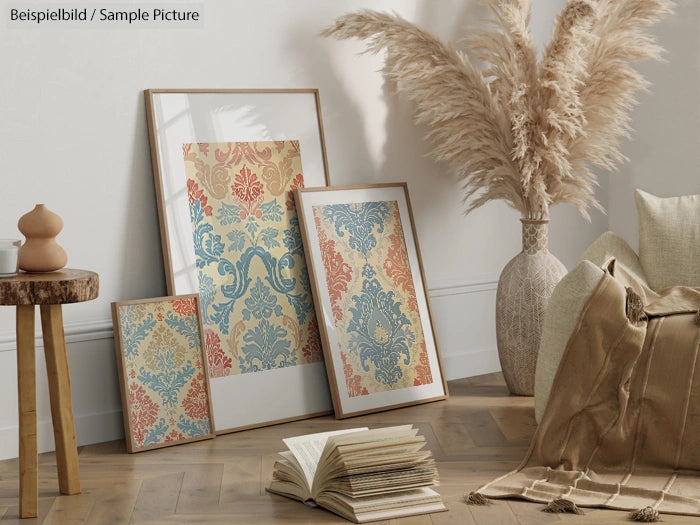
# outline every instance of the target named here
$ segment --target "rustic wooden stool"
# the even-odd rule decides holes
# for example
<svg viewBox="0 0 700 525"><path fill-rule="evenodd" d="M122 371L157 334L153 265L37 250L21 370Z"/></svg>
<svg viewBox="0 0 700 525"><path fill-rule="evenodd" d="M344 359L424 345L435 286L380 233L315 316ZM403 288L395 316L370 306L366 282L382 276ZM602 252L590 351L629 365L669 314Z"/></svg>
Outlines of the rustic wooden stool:
<svg viewBox="0 0 700 525"><path fill-rule="evenodd" d="M99 279L96 273L72 268L48 273L21 273L15 276L0 279L0 305L16 305L17 365L19 412L19 442L20 518L38 517L38 468L36 400L35 323L35 305L40 305L40 310L54 434L59 485L61 494L76 494L81 492L78 458L71 398L70 378L63 329L62 304L92 300L98 296Z"/></svg>

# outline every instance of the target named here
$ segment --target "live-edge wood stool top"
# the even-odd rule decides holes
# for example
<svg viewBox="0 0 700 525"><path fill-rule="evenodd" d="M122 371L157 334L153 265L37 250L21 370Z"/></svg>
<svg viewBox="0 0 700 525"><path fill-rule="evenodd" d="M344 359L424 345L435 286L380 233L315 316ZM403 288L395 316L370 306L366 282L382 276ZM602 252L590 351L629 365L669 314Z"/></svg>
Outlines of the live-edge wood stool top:
<svg viewBox="0 0 700 525"><path fill-rule="evenodd" d="M98 274L90 271L74 269L63 269L58 271L46 273L21 273L10 277L0 278L0 305L31 305L64 304L88 301L96 298L99 290L99 281Z"/></svg>
<svg viewBox="0 0 700 525"><path fill-rule="evenodd" d="M73 416L69 373L62 319L62 305L92 300L98 296L99 278L95 272L73 269L65 269L48 273L20 273L15 276L0 278L0 305L14 305L17 310L17 363L19 416L20 518L38 517L38 479L35 345L34 337L35 305L40 306L55 446L59 488L61 494L76 494L81 492L75 429Z"/></svg>

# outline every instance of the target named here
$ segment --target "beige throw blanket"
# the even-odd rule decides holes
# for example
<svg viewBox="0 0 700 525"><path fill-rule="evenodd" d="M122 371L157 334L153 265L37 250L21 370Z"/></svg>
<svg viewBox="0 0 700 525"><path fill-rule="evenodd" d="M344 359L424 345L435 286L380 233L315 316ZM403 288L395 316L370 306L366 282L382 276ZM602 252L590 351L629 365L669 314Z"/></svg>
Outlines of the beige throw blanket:
<svg viewBox="0 0 700 525"><path fill-rule="evenodd" d="M570 339L554 381L546 410L526 457L518 469L481 487L476 493L492 498L517 497L544 503L560 500L562 504L630 510L644 509L645 515L637 515L638 521L654 521L649 515L658 512L700 516L700 307L700 288L674 287L657 294L635 282L621 270L615 271L613 260L583 311L578 325Z"/></svg>

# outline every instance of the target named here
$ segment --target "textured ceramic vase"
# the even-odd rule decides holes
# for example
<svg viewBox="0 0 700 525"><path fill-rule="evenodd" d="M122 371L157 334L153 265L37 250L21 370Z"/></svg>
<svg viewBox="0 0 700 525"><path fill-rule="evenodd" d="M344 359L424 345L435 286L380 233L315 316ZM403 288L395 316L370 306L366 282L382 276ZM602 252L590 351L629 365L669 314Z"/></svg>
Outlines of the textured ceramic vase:
<svg viewBox="0 0 700 525"><path fill-rule="evenodd" d="M58 245L55 238L63 227L63 222L60 216L48 210L44 204L37 204L34 209L20 218L18 222L18 229L26 237L26 241L21 247L19 253L19 268L27 272L50 272L63 268L67 262L67 255L64 249Z"/></svg>
<svg viewBox="0 0 700 525"><path fill-rule="evenodd" d="M545 308L553 289L567 271L564 265L548 251L548 220L522 220L522 251L504 267L498 282L496 305L496 327L499 358L508 389L512 394L523 395L534 395L534 378Z"/></svg>

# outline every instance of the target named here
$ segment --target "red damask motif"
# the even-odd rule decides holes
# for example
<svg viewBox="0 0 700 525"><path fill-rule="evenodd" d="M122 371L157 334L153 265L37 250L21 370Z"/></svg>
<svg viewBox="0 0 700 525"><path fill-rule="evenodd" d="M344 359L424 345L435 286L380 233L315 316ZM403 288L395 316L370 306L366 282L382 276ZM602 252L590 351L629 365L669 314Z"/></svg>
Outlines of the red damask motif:
<svg viewBox="0 0 700 525"><path fill-rule="evenodd" d="M180 316L185 317L193 316L197 313L196 302L194 298L188 298L184 299L175 300L172 302L173 308Z"/></svg>
<svg viewBox="0 0 700 525"><path fill-rule="evenodd" d="M418 308L417 300L402 230L400 218L398 210L394 211L394 230L389 236L390 244L387 257L384 263L384 268L396 287L402 289L407 295L407 304L410 310L417 312Z"/></svg>
<svg viewBox="0 0 700 525"><path fill-rule="evenodd" d="M221 347L221 342L219 336L211 330L205 330L205 344L210 377L222 377L230 375L232 367L232 359L226 356Z"/></svg>
<svg viewBox="0 0 700 525"><path fill-rule="evenodd" d="M195 181L191 179L187 179L188 196L189 204L192 205L197 199L200 203L200 205L204 212L208 216L212 216L212 206L207 205L208 200L204 193L202 189L200 189Z"/></svg>
<svg viewBox="0 0 700 525"><path fill-rule="evenodd" d="M186 436L185 436L180 432L176 429L172 429L164 438L165 443L166 442L173 442L180 441L186 439Z"/></svg>
<svg viewBox="0 0 700 525"><path fill-rule="evenodd" d="M320 218L314 209L314 217L318 234L321 254L326 276L327 287L332 308L333 315L336 322L343 318L343 310L339 303L343 294L348 291L348 284L351 280L352 276L352 268L344 260L341 254L335 251L335 241L328 238L321 224Z"/></svg>
<svg viewBox="0 0 700 525"><path fill-rule="evenodd" d="M234 183L231 187L233 196L242 207L240 215L242 220L249 216L262 217L262 212L258 209L264 198L264 187L259 181L256 174L251 171L245 164L237 175L235 176Z"/></svg>
<svg viewBox="0 0 700 525"><path fill-rule="evenodd" d="M420 341L421 351L418 357L420 363L415 366L416 377L414 379L414 386L426 385L427 384L432 384L433 380L427 351L425 341Z"/></svg>
<svg viewBox="0 0 700 525"><path fill-rule="evenodd" d="M263 194L263 185L257 180L257 176L246 166L243 166L240 172L235 177L234 185L232 186L233 194L241 200L248 203L254 202L256 200Z"/></svg>
<svg viewBox="0 0 700 525"><path fill-rule="evenodd" d="M131 430L134 440L137 446L143 443L148 433L149 428L157 421L159 407L148 395L144 387L136 383L130 383L127 396L130 410Z"/></svg>
<svg viewBox="0 0 700 525"><path fill-rule="evenodd" d="M293 195L293 190L299 188L303 188L304 184L303 175L299 172L294 178L291 183L286 202L286 210L290 211L295 209L295 203Z"/></svg>
<svg viewBox="0 0 700 525"><path fill-rule="evenodd" d="M209 143L198 143L198 148L201 153L202 153L206 156L208 156L209 148Z"/></svg>
<svg viewBox="0 0 700 525"><path fill-rule="evenodd" d="M190 419L200 420L209 418L209 412L207 398L207 394L204 381L204 374L198 373L192 380L188 391L185 398L182 403L185 413Z"/></svg>
<svg viewBox="0 0 700 525"><path fill-rule="evenodd" d="M317 318L313 317L308 324L308 337L307 344L303 347L302 352L308 363L312 363L322 361L323 357L319 334Z"/></svg>
<svg viewBox="0 0 700 525"><path fill-rule="evenodd" d="M348 397L354 397L366 395L369 395L367 388L361 385L361 376L355 374L351 364L347 363L346 354L341 351L340 353L343 364L343 369L348 393Z"/></svg>

